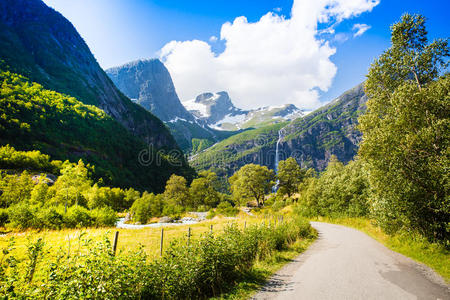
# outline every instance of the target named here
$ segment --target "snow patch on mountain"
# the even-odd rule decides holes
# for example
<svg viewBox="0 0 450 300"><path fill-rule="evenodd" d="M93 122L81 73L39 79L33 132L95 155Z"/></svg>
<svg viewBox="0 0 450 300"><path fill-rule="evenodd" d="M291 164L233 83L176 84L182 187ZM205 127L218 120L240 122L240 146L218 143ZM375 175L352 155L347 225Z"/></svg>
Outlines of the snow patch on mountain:
<svg viewBox="0 0 450 300"><path fill-rule="evenodd" d="M210 115L207 110L207 106L205 104L199 103L195 101L197 99L191 99L193 100L186 101L182 103L188 111L190 111L198 118L205 117L209 117Z"/></svg>

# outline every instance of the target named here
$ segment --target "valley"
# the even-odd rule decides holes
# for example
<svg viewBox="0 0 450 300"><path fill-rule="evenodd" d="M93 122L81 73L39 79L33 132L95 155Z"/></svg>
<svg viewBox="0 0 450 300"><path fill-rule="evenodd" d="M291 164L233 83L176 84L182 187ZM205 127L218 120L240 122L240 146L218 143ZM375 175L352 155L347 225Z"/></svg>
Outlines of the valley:
<svg viewBox="0 0 450 300"><path fill-rule="evenodd" d="M334 1L295 0L274 9L273 3L228 1L225 8L219 2L179 1L134 1L1 0L0 9L0 299L296 299L303 297L314 299L450 299L449 173L450 163L450 48L447 29L439 25L447 8L437 9L434 3L427 4L429 16L402 12L424 5L413 1L399 7L384 0Z"/></svg>

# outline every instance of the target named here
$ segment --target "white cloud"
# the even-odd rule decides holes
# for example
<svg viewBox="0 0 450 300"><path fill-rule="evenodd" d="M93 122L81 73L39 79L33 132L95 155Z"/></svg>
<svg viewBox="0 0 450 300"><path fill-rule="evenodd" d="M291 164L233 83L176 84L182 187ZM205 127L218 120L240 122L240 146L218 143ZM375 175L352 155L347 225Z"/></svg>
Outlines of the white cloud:
<svg viewBox="0 0 450 300"><path fill-rule="evenodd" d="M216 36L211 36L209 39L209 41L213 43L219 40L218 39Z"/></svg>
<svg viewBox="0 0 450 300"><path fill-rule="evenodd" d="M216 55L206 41L195 40L182 42L174 41L167 44L161 49L160 56L170 71L181 100L186 101L205 91L228 91L236 105L243 108L251 108L288 103L292 103L301 108L310 109L320 106L318 89L325 91L329 88L338 68L329 60L336 50L326 41L318 37L319 33L317 29L318 23L327 23L334 24L371 10L380 1L368 0L294 0L290 19L271 12L263 16L258 22L249 23L245 17L238 17L232 23L228 22L222 25L220 37L226 47L222 53ZM329 30L329 34L334 34L334 30Z"/></svg>
<svg viewBox="0 0 450 300"><path fill-rule="evenodd" d="M349 39L349 35L345 33L339 33L334 36L334 41L338 43L343 43Z"/></svg>
<svg viewBox="0 0 450 300"><path fill-rule="evenodd" d="M354 32L353 37L357 37L362 35L363 34L369 29L372 27L366 24L354 24L352 29Z"/></svg>

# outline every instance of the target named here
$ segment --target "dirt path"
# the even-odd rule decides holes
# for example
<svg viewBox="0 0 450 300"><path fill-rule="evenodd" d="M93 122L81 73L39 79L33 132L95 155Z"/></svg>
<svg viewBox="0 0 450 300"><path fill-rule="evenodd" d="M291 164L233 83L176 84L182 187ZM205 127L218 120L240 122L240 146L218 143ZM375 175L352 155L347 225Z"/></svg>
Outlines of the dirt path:
<svg viewBox="0 0 450 300"><path fill-rule="evenodd" d="M305 253L301 255L274 275L260 292L251 299L365 299L450 299L450 287L437 275L430 269L404 256L390 250L365 234L357 230L338 225L316 222L312 222L313 227L319 231L319 238Z"/></svg>

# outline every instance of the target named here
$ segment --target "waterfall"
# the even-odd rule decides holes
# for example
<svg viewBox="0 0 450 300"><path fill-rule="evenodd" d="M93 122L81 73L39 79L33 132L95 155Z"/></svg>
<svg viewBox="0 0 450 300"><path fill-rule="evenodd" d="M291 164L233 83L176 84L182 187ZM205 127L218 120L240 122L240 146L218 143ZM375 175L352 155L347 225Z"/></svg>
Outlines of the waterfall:
<svg viewBox="0 0 450 300"><path fill-rule="evenodd" d="M279 147L281 140L283 137L283 129L284 128L280 129L278 133L279 137L276 144L275 162L274 165L275 174L279 173L278 172L279 158ZM274 185L272 189L275 193L278 189L279 184L279 180L277 180L275 186Z"/></svg>
<svg viewBox="0 0 450 300"><path fill-rule="evenodd" d="M280 129L278 133L279 137L276 144L275 162L274 168L276 173L278 172L279 156L279 145L283 136L282 135L282 129Z"/></svg>

